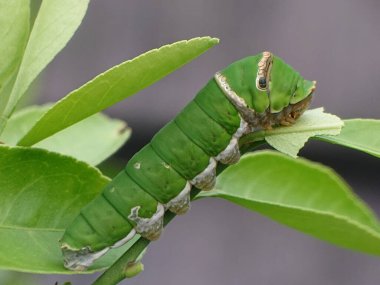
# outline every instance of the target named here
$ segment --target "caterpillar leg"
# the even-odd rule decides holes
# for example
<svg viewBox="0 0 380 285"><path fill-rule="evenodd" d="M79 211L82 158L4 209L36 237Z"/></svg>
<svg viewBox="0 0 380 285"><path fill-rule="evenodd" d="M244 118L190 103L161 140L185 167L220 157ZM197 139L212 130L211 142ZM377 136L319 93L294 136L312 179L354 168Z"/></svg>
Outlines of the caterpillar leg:
<svg viewBox="0 0 380 285"><path fill-rule="evenodd" d="M162 231L163 225L163 218L165 210L164 206L158 202L157 207L157 211L152 217L148 218L143 218L139 216L139 211L141 207L140 206L136 206L132 208L131 213L128 217L130 220L136 223L135 230L142 236L150 240L157 240L160 236Z"/></svg>
<svg viewBox="0 0 380 285"><path fill-rule="evenodd" d="M209 161L209 165L199 174L193 178L190 182L191 184L200 189L204 191L208 191L213 189L215 185L216 181L216 172L217 162L212 156Z"/></svg>
<svg viewBox="0 0 380 285"><path fill-rule="evenodd" d="M165 208L166 208L170 211L178 215L181 215L186 213L190 208L190 194L192 186L189 182L187 182L183 190L175 197L166 204L165 203Z"/></svg>

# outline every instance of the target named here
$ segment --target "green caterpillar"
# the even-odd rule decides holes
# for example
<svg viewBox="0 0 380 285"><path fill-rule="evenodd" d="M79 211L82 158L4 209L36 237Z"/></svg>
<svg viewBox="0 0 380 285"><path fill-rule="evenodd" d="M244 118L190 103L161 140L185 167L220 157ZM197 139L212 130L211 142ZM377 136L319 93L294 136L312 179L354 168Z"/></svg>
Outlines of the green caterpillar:
<svg viewBox="0 0 380 285"><path fill-rule="evenodd" d="M163 227L163 217L166 210L182 215L190 208L190 191L193 186L201 190L211 190L215 184L217 163L230 164L237 163L240 157L238 140L242 135L262 129L269 129L276 126L293 124L307 108L315 88L316 82L305 80L300 74L278 57L266 51L254 56L250 56L236 62L216 74L187 106L171 121L154 136L150 143L133 156L126 166L105 188L102 193L83 209L66 231L61 241L66 268L73 270L84 270L111 248L122 245L138 234L150 240L158 239Z"/></svg>

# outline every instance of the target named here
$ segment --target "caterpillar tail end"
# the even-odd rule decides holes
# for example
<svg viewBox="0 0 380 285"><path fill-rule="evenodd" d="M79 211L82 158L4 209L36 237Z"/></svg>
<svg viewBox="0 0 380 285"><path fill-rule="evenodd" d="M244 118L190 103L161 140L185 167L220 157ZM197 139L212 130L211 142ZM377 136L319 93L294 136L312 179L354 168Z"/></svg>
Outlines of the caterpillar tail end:
<svg viewBox="0 0 380 285"><path fill-rule="evenodd" d="M107 248L98 252L94 252L88 247L83 248L78 250L76 249L72 249L66 245L62 245L61 248L63 256L64 262L64 267L69 270L74 271L84 271L93 264L93 262L102 256L107 252Z"/></svg>
<svg viewBox="0 0 380 285"><path fill-rule="evenodd" d="M124 238L111 245L104 248L99 251L94 251L90 246L86 246L79 248L73 245L74 243L69 235L64 236L61 241L61 246L64 262L64 267L73 271L84 271L98 259L108 252L108 250L122 246L129 241L138 233L142 236L152 241L156 240L160 237L163 227L163 220L165 209L162 204L158 203L157 206L157 211L151 218L144 218L139 216L140 205L133 208L129 217L130 220L136 223L135 228L130 231Z"/></svg>

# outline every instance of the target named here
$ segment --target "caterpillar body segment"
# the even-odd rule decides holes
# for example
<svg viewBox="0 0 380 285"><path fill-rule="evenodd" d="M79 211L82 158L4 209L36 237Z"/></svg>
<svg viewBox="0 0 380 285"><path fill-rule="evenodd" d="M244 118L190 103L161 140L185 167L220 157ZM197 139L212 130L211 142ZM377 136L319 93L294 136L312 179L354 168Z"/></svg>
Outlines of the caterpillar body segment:
<svg viewBox="0 0 380 285"><path fill-rule="evenodd" d="M201 148L202 148L209 157L213 157L217 155L226 148L232 136L227 132L225 128L212 119L208 114L203 111L195 101L191 101L182 112L178 114L174 121L178 125L180 130L191 140ZM188 122L193 122L192 124Z"/></svg>
<svg viewBox="0 0 380 285"><path fill-rule="evenodd" d="M144 147L135 155L130 160L125 169L129 176L148 193L160 203L165 204L175 197L185 186L187 181L166 162L156 153L150 143Z"/></svg>
<svg viewBox="0 0 380 285"><path fill-rule="evenodd" d="M213 77L206 85L203 89L201 89L197 95L194 100L203 111L211 118L217 123L221 126L232 136L240 126L241 120L238 111L230 101L226 99L226 95L222 91Z"/></svg>
<svg viewBox="0 0 380 285"><path fill-rule="evenodd" d="M105 188L102 193L83 209L80 214L67 229L61 241L61 245L66 267L73 270L84 270L109 249L121 245L133 238L136 233L151 240L157 239L162 232L164 212L168 210L178 214L184 214L190 207L190 193L192 186L204 190L211 190L215 184L217 163L232 164L237 162L240 157L238 141L243 135L257 130L292 124L307 108L315 88L315 82L305 80L292 68L279 58L267 51L255 56L251 56L238 61L215 75L186 107L154 136L150 143L133 156L126 166Z"/></svg>
<svg viewBox="0 0 380 285"><path fill-rule="evenodd" d="M209 162L209 156L196 144L185 135L174 121L171 121L155 135L151 142L151 145L158 155L170 165L183 177L187 180L191 180L192 179L206 168Z"/></svg>

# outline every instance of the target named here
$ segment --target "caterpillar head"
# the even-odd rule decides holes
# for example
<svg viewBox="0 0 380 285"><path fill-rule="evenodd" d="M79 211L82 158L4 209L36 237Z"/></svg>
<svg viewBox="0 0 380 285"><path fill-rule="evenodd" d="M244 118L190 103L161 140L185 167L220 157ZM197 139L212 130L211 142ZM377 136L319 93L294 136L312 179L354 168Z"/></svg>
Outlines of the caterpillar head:
<svg viewBox="0 0 380 285"><path fill-rule="evenodd" d="M316 81L305 80L300 74L280 58L267 51L262 53L257 65L256 84L257 93L261 93L265 92L268 98L266 113L265 128L269 128L275 125L289 125L295 122L309 106L311 99L316 88Z"/></svg>

